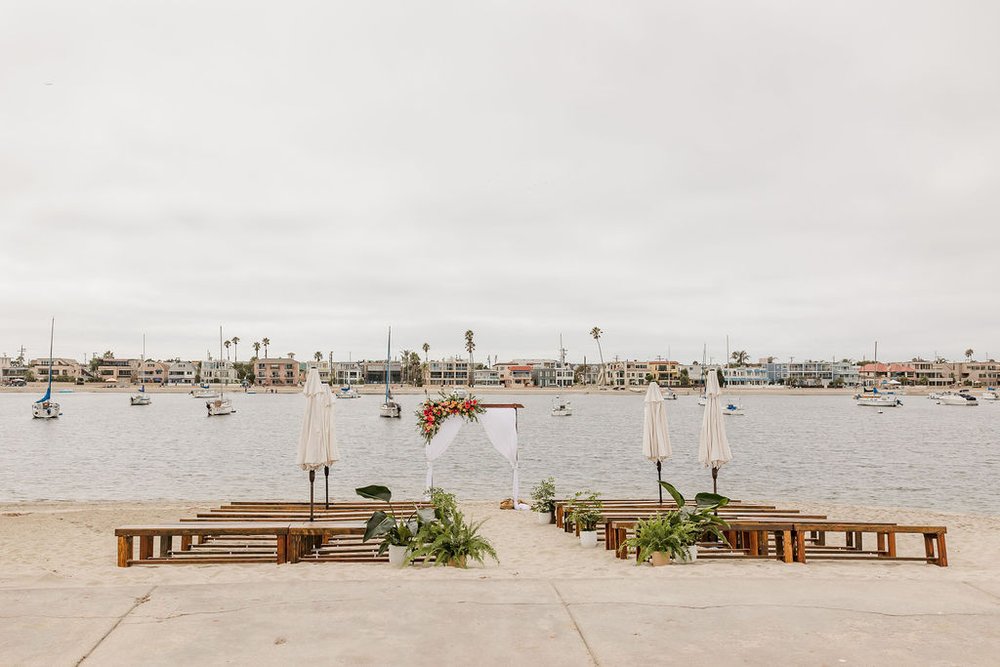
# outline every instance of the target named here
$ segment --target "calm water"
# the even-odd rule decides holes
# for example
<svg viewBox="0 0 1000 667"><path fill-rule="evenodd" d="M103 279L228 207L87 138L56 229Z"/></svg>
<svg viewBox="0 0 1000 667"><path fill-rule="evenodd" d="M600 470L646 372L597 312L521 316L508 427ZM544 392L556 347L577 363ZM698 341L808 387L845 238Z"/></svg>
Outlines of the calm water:
<svg viewBox="0 0 1000 667"><path fill-rule="evenodd" d="M294 454L305 401L300 395L233 394L238 413L230 417L205 418L204 402L185 395L153 395L153 405L131 408L126 394L59 394L65 414L60 420L44 421L30 419L30 394L0 394L0 502L49 499L96 500L308 499L307 475L294 466ZM974 408L945 407L923 397L904 397L905 406L879 414L842 396L744 396L745 417L726 418L734 460L722 469L720 491L736 497L903 506L994 513L1000 511L1000 405L986 403ZM590 487L611 496L655 495L655 468L641 456L642 395L572 395L576 415L564 419L549 416L551 396L492 396L496 402L521 401L526 407L520 414L522 497L540 477L554 475L560 494ZM379 397L365 396L358 400L336 402L337 433L342 459L331 471L331 495L350 498L356 486L384 482L400 495L415 496L421 492L426 474L421 441L412 414L422 397L401 396L405 412L401 421L378 418ZM510 467L490 446L479 426L467 424L454 444L435 465L435 482L468 499L498 499L509 495ZM710 474L697 463L697 437L702 411L693 396L667 403L674 457L664 464L664 478L688 492L710 489Z"/></svg>

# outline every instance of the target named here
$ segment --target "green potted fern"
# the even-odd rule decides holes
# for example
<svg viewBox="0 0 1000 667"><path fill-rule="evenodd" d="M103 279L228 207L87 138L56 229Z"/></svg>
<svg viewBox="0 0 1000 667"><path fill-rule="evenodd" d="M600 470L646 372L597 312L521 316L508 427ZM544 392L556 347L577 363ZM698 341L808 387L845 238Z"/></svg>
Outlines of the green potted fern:
<svg viewBox="0 0 1000 667"><path fill-rule="evenodd" d="M445 565L454 567L467 568L469 559L484 565L484 560L487 556L499 563L495 549L488 539L478 533L483 521L467 523L460 511L454 509L445 521L424 524L417 536L418 545L406 557L407 562L420 558L435 565Z"/></svg>
<svg viewBox="0 0 1000 667"><path fill-rule="evenodd" d="M555 485L554 478L550 476L546 479L542 480L534 486L531 492L532 504L531 509L536 515L539 524L549 524L554 521L555 499Z"/></svg>
<svg viewBox="0 0 1000 667"><path fill-rule="evenodd" d="M697 559L697 542L710 538L724 541L723 531L727 526L726 522L718 516L716 510L728 504L729 498L713 493L698 493L695 498L695 508L688 507L683 495L667 482L659 482L674 499L679 509L661 514L637 523L635 536L627 540L622 548L637 548L639 565L650 559L655 567L669 562L690 563Z"/></svg>

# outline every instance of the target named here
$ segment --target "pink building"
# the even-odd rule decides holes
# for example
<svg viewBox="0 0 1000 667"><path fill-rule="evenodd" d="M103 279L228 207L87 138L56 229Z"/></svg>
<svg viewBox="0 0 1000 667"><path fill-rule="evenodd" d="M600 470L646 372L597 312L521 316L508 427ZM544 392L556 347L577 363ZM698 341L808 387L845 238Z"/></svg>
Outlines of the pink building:
<svg viewBox="0 0 1000 667"><path fill-rule="evenodd" d="M270 358L266 359L259 359L254 363L255 383L260 386L295 386L300 382L301 376L298 362L290 358Z"/></svg>

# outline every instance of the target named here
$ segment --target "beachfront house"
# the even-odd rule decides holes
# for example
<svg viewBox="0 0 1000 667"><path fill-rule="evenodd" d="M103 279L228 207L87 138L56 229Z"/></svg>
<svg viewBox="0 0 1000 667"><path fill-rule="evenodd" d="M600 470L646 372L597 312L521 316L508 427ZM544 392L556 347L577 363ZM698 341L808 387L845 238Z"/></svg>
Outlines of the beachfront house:
<svg viewBox="0 0 1000 667"><path fill-rule="evenodd" d="M142 384L153 384L166 385L170 367L170 363L151 360L146 360L140 364L138 372L139 382Z"/></svg>
<svg viewBox="0 0 1000 667"><path fill-rule="evenodd" d="M724 380L726 385L739 386L767 386L770 382L767 369L757 366L734 366L722 368Z"/></svg>
<svg viewBox="0 0 1000 667"><path fill-rule="evenodd" d="M647 362L648 371L654 381L661 386L676 386L680 384L680 370L681 366L677 361L661 360L657 360Z"/></svg>
<svg viewBox="0 0 1000 667"><path fill-rule="evenodd" d="M431 360L429 363L429 374L428 384L436 386L441 386L464 385L468 383L469 375L469 364L468 360L455 357L442 360Z"/></svg>
<svg viewBox="0 0 1000 667"><path fill-rule="evenodd" d="M72 359L66 358L52 358L52 372L53 378L57 380L72 381L79 377L83 377L83 373L81 364ZM28 363L37 379L48 378L49 368L49 357L36 359L32 360Z"/></svg>
<svg viewBox="0 0 1000 667"><path fill-rule="evenodd" d="M191 361L175 361L169 364L167 377L168 384L182 386L195 384L195 381L199 374L197 365Z"/></svg>
<svg viewBox="0 0 1000 667"><path fill-rule="evenodd" d="M254 365L256 384L263 386L295 386L300 382L301 378L299 363L291 358L268 358L257 360Z"/></svg>
<svg viewBox="0 0 1000 667"><path fill-rule="evenodd" d="M386 363L384 359L376 361L365 361L361 363L362 371L365 383L379 384L385 382ZM394 360L389 360L389 380L390 384L396 384L401 383L402 373L402 365L400 361Z"/></svg>
<svg viewBox="0 0 1000 667"><path fill-rule="evenodd" d="M617 360L606 364L606 385L614 387L639 386L647 383L650 374L649 361Z"/></svg>
<svg viewBox="0 0 1000 667"><path fill-rule="evenodd" d="M478 387L492 387L501 386L499 371L495 369L485 369L476 369L473 371L474 381L474 385Z"/></svg>
<svg viewBox="0 0 1000 667"><path fill-rule="evenodd" d="M130 384L137 380L139 367L141 362L139 359L118 359L111 357L100 359L97 369L97 375L102 381L117 384Z"/></svg>
<svg viewBox="0 0 1000 667"><path fill-rule="evenodd" d="M332 371L334 378L334 383L343 386L358 384L362 383L362 367L358 362L333 362L332 367Z"/></svg>
<svg viewBox="0 0 1000 667"><path fill-rule="evenodd" d="M308 375L309 371L316 369L319 375L321 382L325 383L329 383L332 377L331 373L332 365L330 361L324 360L318 361L312 360L305 363L305 371Z"/></svg>
<svg viewBox="0 0 1000 667"><path fill-rule="evenodd" d="M210 359L201 362L201 382L206 383L235 384L238 382L237 375L233 362L225 360L214 360Z"/></svg>
<svg viewBox="0 0 1000 667"><path fill-rule="evenodd" d="M528 364L511 362L496 364L492 367L498 372L499 379L502 385L508 388L521 388L533 386L532 371L532 366Z"/></svg>

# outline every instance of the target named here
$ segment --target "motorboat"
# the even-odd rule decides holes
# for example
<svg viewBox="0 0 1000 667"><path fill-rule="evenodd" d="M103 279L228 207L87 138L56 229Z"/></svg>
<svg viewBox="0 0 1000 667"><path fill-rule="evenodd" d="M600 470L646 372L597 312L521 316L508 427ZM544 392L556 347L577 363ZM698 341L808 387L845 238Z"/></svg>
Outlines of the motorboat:
<svg viewBox="0 0 1000 667"><path fill-rule="evenodd" d="M452 396L461 399L467 398L469 396L469 392L463 387L457 386L453 386L450 391L450 396Z"/></svg>
<svg viewBox="0 0 1000 667"><path fill-rule="evenodd" d="M32 404L32 415L34 419L52 419L57 418L62 415L60 403L51 400L53 357L54 325L54 319L53 317L50 334L50 354L48 368L49 368L47 389L45 395L40 399Z"/></svg>
<svg viewBox="0 0 1000 667"><path fill-rule="evenodd" d="M646 391L646 389L640 386L631 386L630 388L629 386L629 391L635 393L640 393L644 394Z"/></svg>
<svg viewBox="0 0 1000 667"><path fill-rule="evenodd" d="M135 406L143 406L151 404L151 397L143 393L141 394L137 394L130 396L130 405Z"/></svg>
<svg viewBox="0 0 1000 667"><path fill-rule="evenodd" d="M218 391L210 389L199 389L191 392L193 397L197 399L212 399L219 398L220 394Z"/></svg>
<svg viewBox="0 0 1000 667"><path fill-rule="evenodd" d="M722 413L723 415L734 416L745 416L744 409L743 411L742 405L738 405L731 403L729 403L723 408Z"/></svg>
<svg viewBox="0 0 1000 667"><path fill-rule="evenodd" d="M989 387L979 396L980 400L989 401L996 401L1000 400L1000 395L995 388Z"/></svg>
<svg viewBox="0 0 1000 667"><path fill-rule="evenodd" d="M936 400L940 399L941 395L942 395L941 392L932 392L927 395L927 398L932 400Z"/></svg>
<svg viewBox="0 0 1000 667"><path fill-rule="evenodd" d="M669 388L663 388L661 393L663 400L678 400L678 395Z"/></svg>
<svg viewBox="0 0 1000 667"><path fill-rule="evenodd" d="M560 417L572 416L573 412L573 409L570 401L564 400L557 396L553 400L551 408L551 416Z"/></svg>
<svg viewBox="0 0 1000 667"><path fill-rule="evenodd" d="M705 394L703 394L699 396L697 403L700 406L706 406L707 404L707 398Z"/></svg>
<svg viewBox="0 0 1000 667"><path fill-rule="evenodd" d="M880 392L877 388L873 388L871 392L865 391L866 392L854 395L857 405L862 406L883 408L884 407L897 407L902 405L902 402L894 392Z"/></svg>
<svg viewBox="0 0 1000 667"><path fill-rule="evenodd" d="M384 401L380 407L380 416L387 418L401 418L401 407L399 403L395 401L390 389L390 367L391 333L391 326L388 331L387 344L387 355L385 365L385 371L384 375L385 385Z"/></svg>
<svg viewBox="0 0 1000 667"><path fill-rule="evenodd" d="M938 400L938 405L957 406L974 406L978 405L978 401L976 397L963 390L958 392L946 392L941 395Z"/></svg>
<svg viewBox="0 0 1000 667"><path fill-rule="evenodd" d="M356 399L361 397L354 387L349 385L340 387L338 391L334 394L337 399Z"/></svg>

